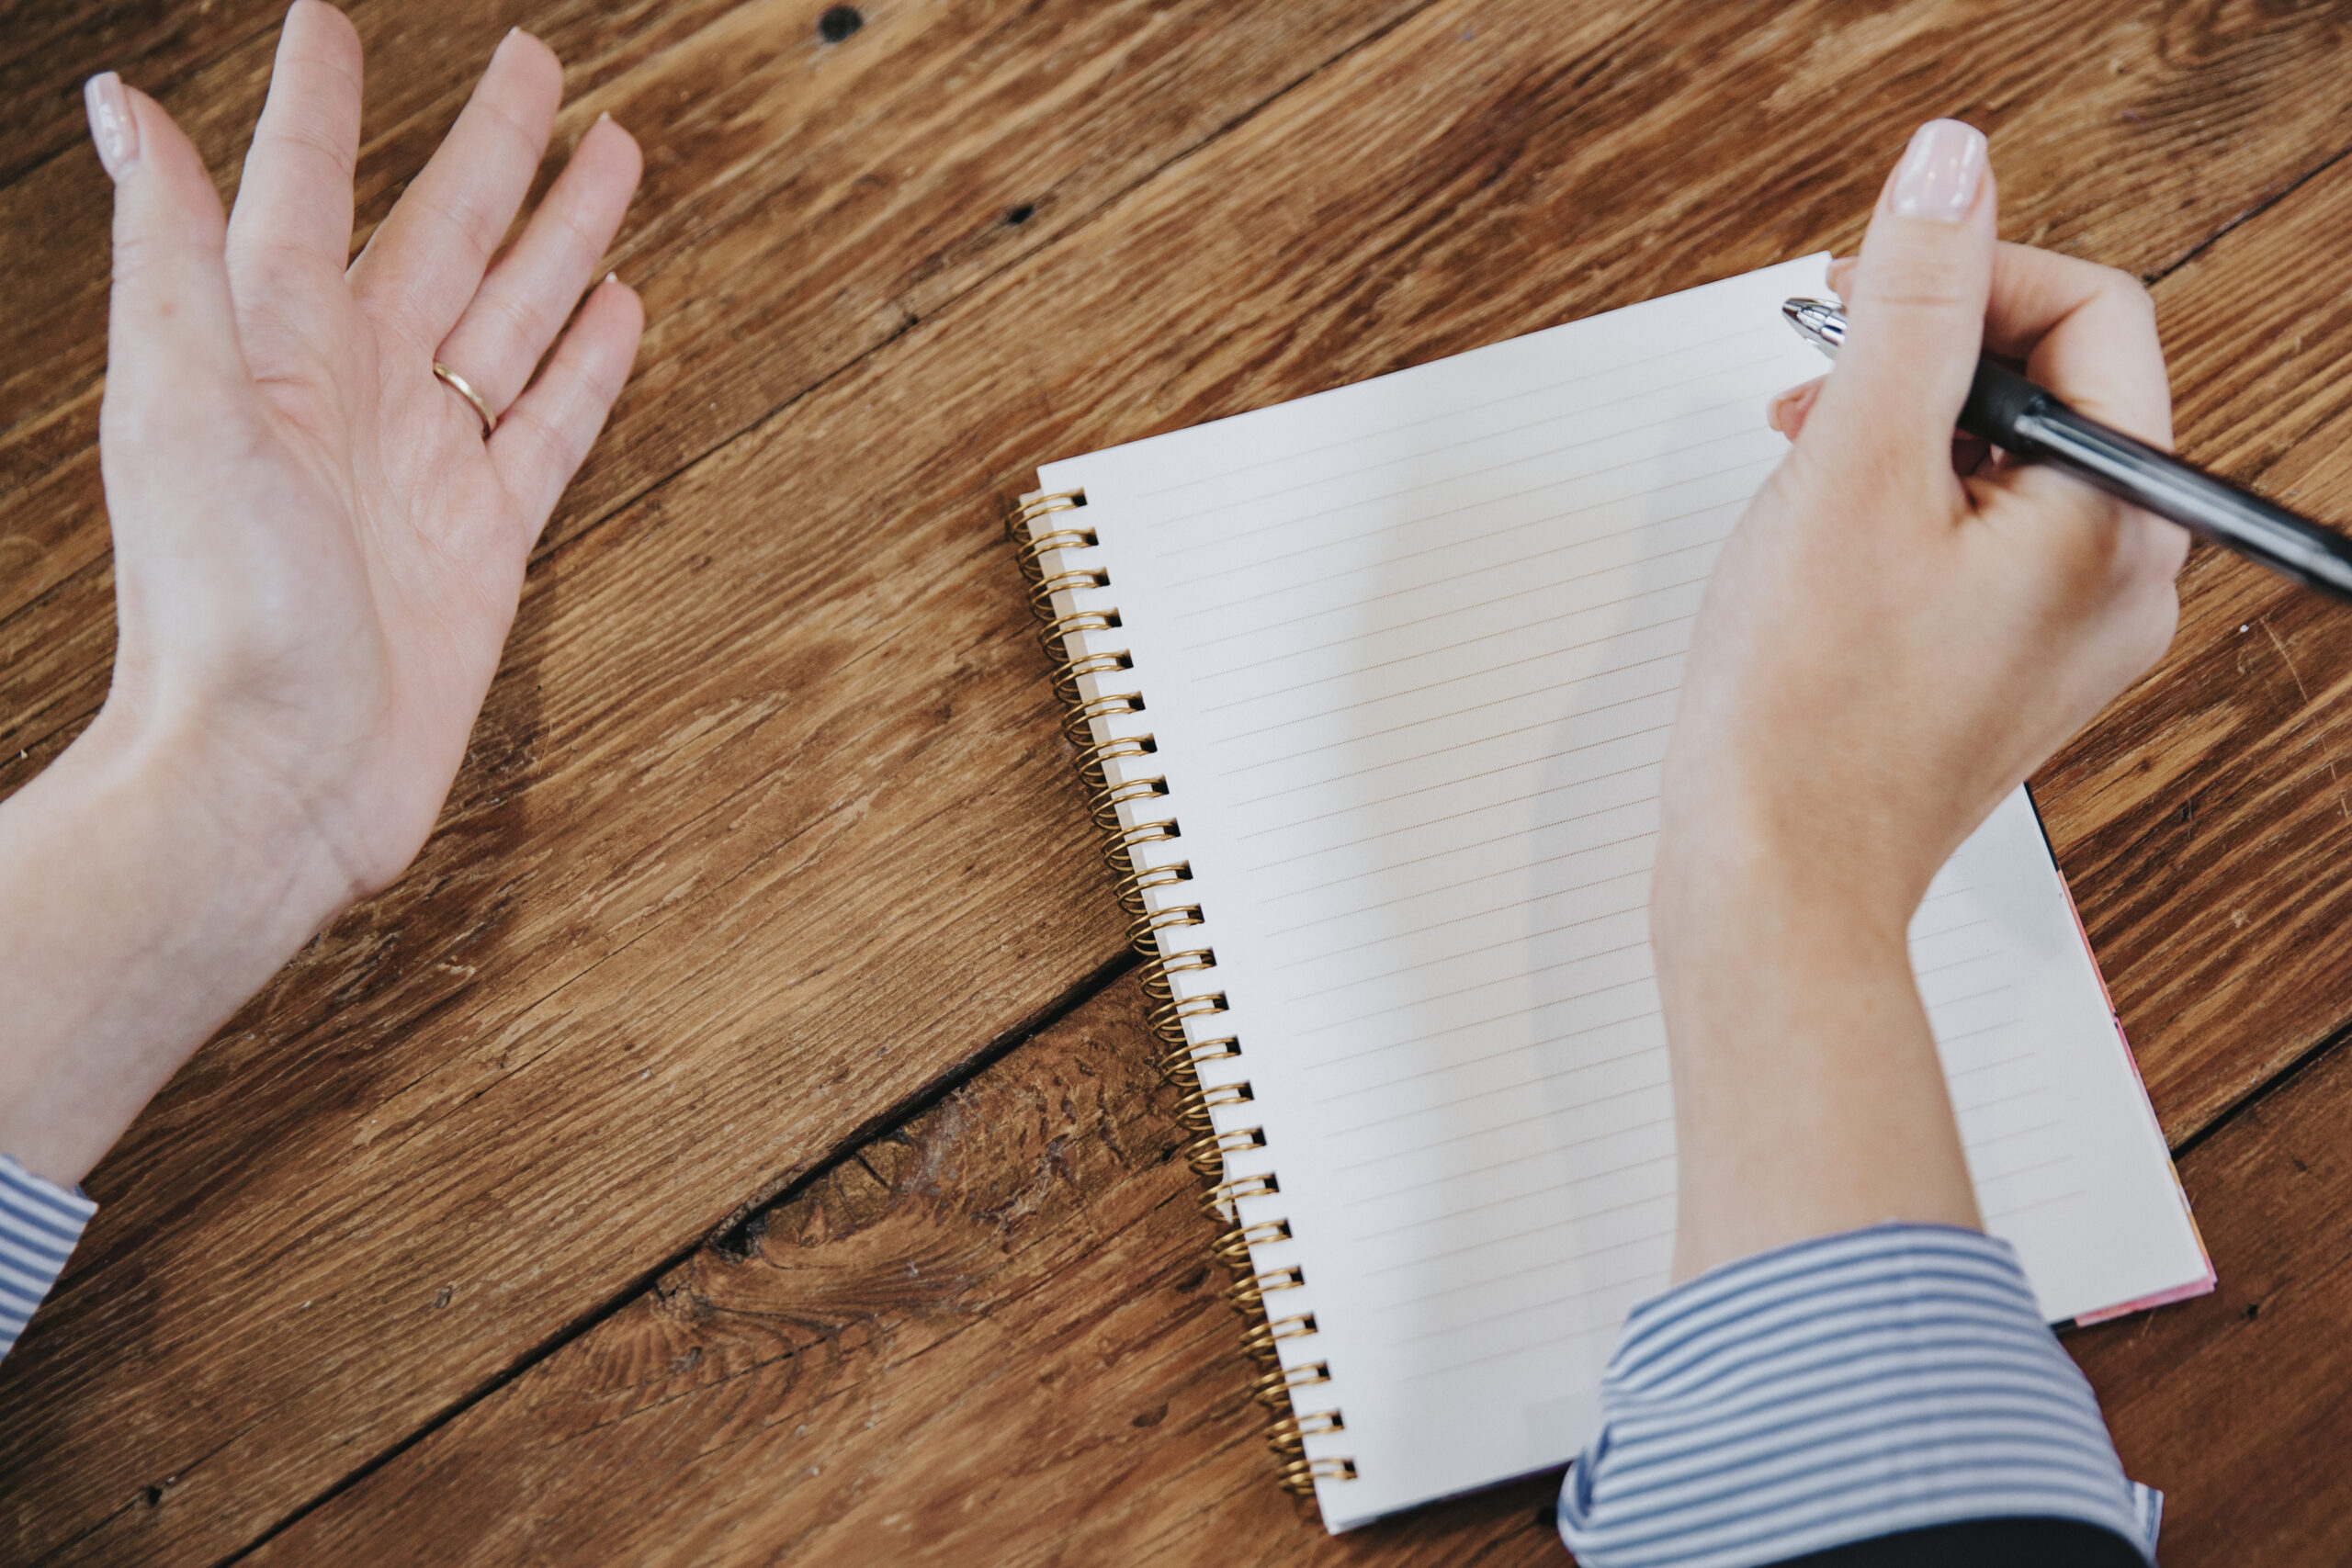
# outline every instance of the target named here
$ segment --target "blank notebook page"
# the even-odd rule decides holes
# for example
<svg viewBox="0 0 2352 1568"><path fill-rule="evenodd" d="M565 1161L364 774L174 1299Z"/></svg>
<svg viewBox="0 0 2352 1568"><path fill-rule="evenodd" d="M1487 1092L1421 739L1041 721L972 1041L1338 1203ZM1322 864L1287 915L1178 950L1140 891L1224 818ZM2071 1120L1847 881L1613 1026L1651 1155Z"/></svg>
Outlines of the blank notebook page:
<svg viewBox="0 0 2352 1568"><path fill-rule="evenodd" d="M1295 1403L1343 1424L1307 1439L1310 1456L1354 1461L1355 1478L1317 1483L1330 1529L1568 1461L1596 1427L1598 1378L1628 1306L1665 1287L1673 1224L1675 1131L1645 912L1659 772L1693 614L1717 548L1784 446L1762 421L1767 396L1825 368L1779 316L1783 297L1819 291L1826 258L1814 256L1280 406L1047 467L1043 491L1084 491L1087 506L1039 525L1091 528L1100 545L1049 557L1049 570L1094 570L1108 582L1059 596L1060 610L1116 607L1120 625L1071 645L1128 651L1133 667L1085 683L1087 694L1137 692L1147 705L1096 732L1152 735L1158 750L1112 775L1167 781L1129 823L1175 818L1182 837L1136 851L1139 864L1189 863L1193 877L1160 904L1199 904L1206 923L1162 936L1166 950L1212 948L1215 966L1175 975L1178 995L1226 998L1193 1038L1236 1037L1241 1055L1203 1067L1205 1084L1249 1083L1252 1098L1217 1112L1220 1130L1262 1129L1264 1145L1230 1157L1227 1175L1275 1172L1280 1191L1240 1203L1244 1223L1288 1219L1294 1237L1256 1250L1260 1269L1301 1268L1305 1285L1267 1296L1272 1318L1312 1316L1314 1332L1282 1340L1284 1365L1329 1368ZM2198 1288L2211 1273L2032 807L2020 791L1944 868L1915 920L1912 945L1988 1225L2016 1245L2053 1321Z"/></svg>

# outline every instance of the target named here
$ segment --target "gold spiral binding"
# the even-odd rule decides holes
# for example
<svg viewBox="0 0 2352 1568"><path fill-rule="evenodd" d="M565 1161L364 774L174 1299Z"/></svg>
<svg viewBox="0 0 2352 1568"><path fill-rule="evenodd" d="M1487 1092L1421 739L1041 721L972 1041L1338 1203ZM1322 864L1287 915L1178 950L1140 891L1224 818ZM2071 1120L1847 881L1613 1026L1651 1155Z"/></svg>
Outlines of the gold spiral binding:
<svg viewBox="0 0 2352 1568"><path fill-rule="evenodd" d="M1254 1397L1261 1403L1272 1407L1287 1409L1292 1407L1292 1394L1298 1390L1330 1381L1328 1363L1317 1361L1292 1367L1278 1367L1260 1376L1252 1385Z"/></svg>
<svg viewBox="0 0 2352 1568"><path fill-rule="evenodd" d="M1105 856L1125 860L1133 849L1149 843L1171 840L1182 836L1177 819L1168 818L1126 827L1105 834Z"/></svg>
<svg viewBox="0 0 2352 1568"><path fill-rule="evenodd" d="M1132 694L1110 694L1066 706L1064 720L1065 732L1076 730L1072 738L1073 745L1090 743L1093 739L1091 728L1093 722L1120 715L1145 711L1141 696Z"/></svg>
<svg viewBox="0 0 2352 1568"><path fill-rule="evenodd" d="M1180 998L1172 976L1216 968L1213 948L1161 953L1161 933L1208 923L1198 903L1155 908L1149 895L1192 880L1189 861L1140 866L1136 851L1182 837L1177 817L1128 823L1121 813L1170 795L1165 777L1114 777L1113 763L1131 763L1158 751L1153 735L1102 735L1100 728L1147 711L1141 692L1085 694L1085 683L1135 669L1132 653L1088 640L1124 625L1115 605L1056 612L1058 596L1110 587L1110 574L1069 557L1099 546L1097 532L1065 515L1089 504L1083 489L1037 495L1007 510L1005 526L1049 666L1049 680L1120 905L1129 918L1128 941L1145 961L1140 971L1148 1027L1160 1044L1154 1065L1179 1093L1175 1116L1193 1134L1182 1152L1206 1182L1202 1207L1224 1224L1211 1253L1236 1276L1223 1293L1246 1318L1242 1352L1267 1369L1251 1382L1252 1397L1269 1411L1267 1436L1284 1490L1311 1498L1318 1483L1353 1480L1358 1471L1353 1459L1306 1455L1307 1438L1347 1430L1340 1409L1302 1412L1294 1402L1299 1391L1332 1381L1327 1361L1283 1365L1282 1345L1318 1332L1312 1311L1269 1318L1267 1294L1306 1285L1300 1267L1258 1268L1252 1250L1293 1238L1288 1219L1239 1224L1240 1201L1280 1193L1275 1174L1227 1175L1231 1156L1267 1146L1261 1127L1217 1130L1215 1113L1254 1098L1248 1081L1204 1086L1200 1067L1244 1055L1236 1035L1194 1041L1191 1027L1230 1010L1223 991Z"/></svg>
<svg viewBox="0 0 2352 1568"><path fill-rule="evenodd" d="M1152 1009L1148 1015L1148 1022L1171 1050L1190 1039L1183 1027L1184 1021L1206 1017L1227 1010L1224 993L1209 993L1204 995L1180 998Z"/></svg>
<svg viewBox="0 0 2352 1568"><path fill-rule="evenodd" d="M1270 1363L1278 1358L1278 1345L1284 1340L1312 1337L1318 1332L1314 1313L1304 1313L1282 1318L1261 1321L1250 1328L1243 1337L1243 1353Z"/></svg>
<svg viewBox="0 0 2352 1568"><path fill-rule="evenodd" d="M1104 787L1110 782L1107 765L1110 761L1134 759L1152 754L1157 749L1156 737L1148 734L1133 737L1115 737L1108 740L1074 747L1074 760L1082 784L1090 790ZM1074 698L1061 694L1057 685L1057 694L1067 705Z"/></svg>
<svg viewBox="0 0 2352 1568"><path fill-rule="evenodd" d="M1077 490L1039 495L1007 511L1004 528L1008 538L1017 543L1030 536L1032 525L1038 519L1052 513L1077 510L1086 504L1084 491Z"/></svg>
<svg viewBox="0 0 2352 1568"><path fill-rule="evenodd" d="M1357 1478L1357 1468L1352 1459L1338 1458L1306 1459L1298 1457L1283 1465L1278 1474L1279 1481L1285 1490L1299 1497L1313 1497L1317 1481L1351 1481Z"/></svg>
<svg viewBox="0 0 2352 1568"><path fill-rule="evenodd" d="M1238 1218L1238 1201L1245 1198L1272 1195L1279 1191L1279 1182L1271 1172L1242 1177L1219 1182L1209 1188L1203 1195L1203 1208L1214 1217L1231 1223Z"/></svg>
<svg viewBox="0 0 2352 1568"><path fill-rule="evenodd" d="M1052 619L1052 601L1058 594L1110 586L1109 574L1101 570L1087 570L1057 572L1041 579L1031 590L1030 598L1033 612L1046 619ZM1115 615L1114 611L1100 613Z"/></svg>
<svg viewBox="0 0 2352 1568"><path fill-rule="evenodd" d="M1216 1176L1222 1171L1229 1156L1265 1146L1265 1138L1261 1127L1206 1133L1193 1141L1183 1151L1188 1161L1197 1173L1205 1178Z"/></svg>
<svg viewBox="0 0 2352 1568"><path fill-rule="evenodd" d="M1213 1109L1241 1105L1255 1098L1248 1081L1205 1088L1201 1086L1195 1074L1191 1086L1181 1095L1174 1112L1179 1122L1197 1132L1204 1133L1214 1127Z"/></svg>
<svg viewBox="0 0 2352 1568"><path fill-rule="evenodd" d="M1116 831L1122 825L1118 808L1165 795L1168 792L1164 777L1151 777L1125 781L1094 792L1089 803L1091 811L1096 821L1106 831Z"/></svg>
<svg viewBox="0 0 2352 1568"><path fill-rule="evenodd" d="M1057 699L1066 705L1079 699L1081 694L1080 681L1086 677L1112 674L1132 667L1131 658L1124 650L1086 654L1060 660L1049 672L1049 679Z"/></svg>
<svg viewBox="0 0 2352 1568"><path fill-rule="evenodd" d="M1331 1410L1280 1416L1271 1424L1266 1434L1268 1442L1280 1454L1303 1457L1306 1437L1342 1431L1346 1429L1340 1411Z"/></svg>
<svg viewBox="0 0 2352 1568"><path fill-rule="evenodd" d="M1016 561L1024 577L1034 584L1045 576L1042 557L1060 550L1093 547L1099 540L1091 529L1065 528L1035 536L1016 548Z"/></svg>
<svg viewBox="0 0 2352 1568"><path fill-rule="evenodd" d="M1273 1291L1301 1288L1306 1283L1303 1269L1296 1265L1253 1275L1237 1281L1226 1291L1227 1299L1239 1310L1262 1309L1265 1293Z"/></svg>
<svg viewBox="0 0 2352 1568"><path fill-rule="evenodd" d="M1185 1044L1164 1051L1155 1063L1165 1080L1182 1088L1184 1080L1197 1083L1197 1069L1200 1065L1213 1061L1238 1058L1241 1054L1237 1038L1225 1037L1198 1043L1187 1041Z"/></svg>
<svg viewBox="0 0 2352 1568"><path fill-rule="evenodd" d="M1216 967L1214 949L1202 948L1164 954L1148 959L1141 971L1141 987L1147 998L1155 1003L1167 1004L1176 1000L1171 976L1178 974L1203 971Z"/></svg>
<svg viewBox="0 0 2352 1568"><path fill-rule="evenodd" d="M1202 925L1205 918L1198 905L1170 907L1150 911L1130 922L1129 942L1140 953L1148 957L1159 953L1158 935L1161 930Z"/></svg>
<svg viewBox="0 0 2352 1568"><path fill-rule="evenodd" d="M1045 622L1039 632L1039 640L1049 660L1069 656L1068 637L1073 633L1104 631L1118 628L1122 624L1117 610L1087 609L1071 612ZM1065 728L1069 728L1069 715L1066 711ZM1133 705L1139 711L1142 705L1138 702Z"/></svg>
<svg viewBox="0 0 2352 1568"><path fill-rule="evenodd" d="M1259 1223L1245 1227L1238 1226L1222 1234L1212 1247L1213 1257L1235 1270L1246 1269L1251 1266L1250 1248L1292 1238L1292 1230L1287 1219Z"/></svg>

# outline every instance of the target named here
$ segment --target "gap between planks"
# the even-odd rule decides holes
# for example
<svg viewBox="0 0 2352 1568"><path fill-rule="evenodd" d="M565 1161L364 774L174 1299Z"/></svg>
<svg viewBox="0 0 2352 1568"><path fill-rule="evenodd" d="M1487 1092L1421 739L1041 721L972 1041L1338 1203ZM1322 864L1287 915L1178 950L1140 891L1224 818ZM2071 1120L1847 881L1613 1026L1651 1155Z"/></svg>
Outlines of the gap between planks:
<svg viewBox="0 0 2352 1568"><path fill-rule="evenodd" d="M345 1473L220 1561L219 1568L241 1562L317 1509L363 1482L471 1409L643 1297L664 1276L708 1247L741 1257L756 1241L757 1228L767 1217L794 1201L877 1140L906 1126L1082 1007L1139 965L1141 959L1131 950L1125 949L1012 1029L1008 1030L918 1090L859 1125L808 1168L768 1196L750 1200L709 1235L652 1264L606 1298L555 1332L401 1438Z"/></svg>

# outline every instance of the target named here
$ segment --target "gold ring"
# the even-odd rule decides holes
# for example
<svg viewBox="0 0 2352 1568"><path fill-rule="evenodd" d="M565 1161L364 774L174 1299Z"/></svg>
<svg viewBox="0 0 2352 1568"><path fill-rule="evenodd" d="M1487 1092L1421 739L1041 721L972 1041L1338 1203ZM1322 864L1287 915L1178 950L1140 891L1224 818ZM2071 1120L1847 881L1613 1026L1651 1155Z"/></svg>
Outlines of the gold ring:
<svg viewBox="0 0 2352 1568"><path fill-rule="evenodd" d="M481 395L460 375L436 359L431 366L433 375L464 398L478 414L482 423L482 436L486 441L494 432L500 421Z"/></svg>

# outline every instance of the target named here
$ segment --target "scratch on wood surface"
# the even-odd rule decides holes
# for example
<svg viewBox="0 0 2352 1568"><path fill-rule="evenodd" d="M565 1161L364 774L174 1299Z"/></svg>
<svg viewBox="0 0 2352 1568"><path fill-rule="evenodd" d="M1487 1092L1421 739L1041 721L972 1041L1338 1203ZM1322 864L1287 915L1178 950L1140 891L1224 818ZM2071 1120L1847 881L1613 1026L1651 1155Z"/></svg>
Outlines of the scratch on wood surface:
<svg viewBox="0 0 2352 1568"><path fill-rule="evenodd" d="M2265 616L2256 618L2285 663L2295 684L2303 706L2310 704L2309 694L2285 643Z"/></svg>

